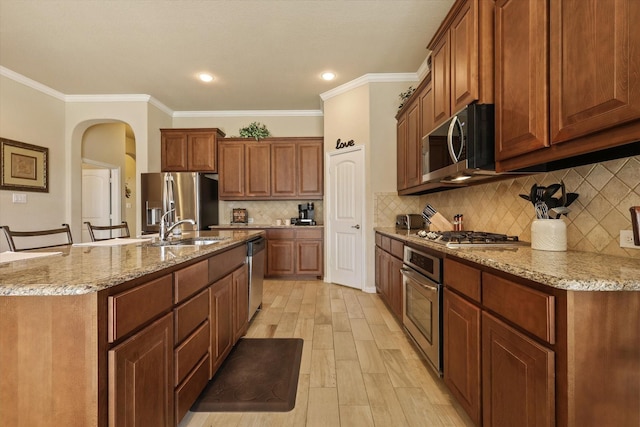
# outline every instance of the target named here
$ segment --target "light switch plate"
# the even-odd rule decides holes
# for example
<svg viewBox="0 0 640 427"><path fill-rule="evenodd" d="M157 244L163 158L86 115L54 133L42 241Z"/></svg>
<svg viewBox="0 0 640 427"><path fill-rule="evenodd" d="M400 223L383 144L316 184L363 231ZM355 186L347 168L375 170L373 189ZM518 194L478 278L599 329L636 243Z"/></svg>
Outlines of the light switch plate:
<svg viewBox="0 0 640 427"><path fill-rule="evenodd" d="M26 204L27 202L27 194L23 193L12 193L12 202L15 203Z"/></svg>

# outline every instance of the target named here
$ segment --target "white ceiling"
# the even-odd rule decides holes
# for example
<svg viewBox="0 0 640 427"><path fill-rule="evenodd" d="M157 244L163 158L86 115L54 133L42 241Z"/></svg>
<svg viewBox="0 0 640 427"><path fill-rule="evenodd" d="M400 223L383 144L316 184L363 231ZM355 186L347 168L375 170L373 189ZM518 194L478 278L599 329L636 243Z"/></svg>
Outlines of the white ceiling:
<svg viewBox="0 0 640 427"><path fill-rule="evenodd" d="M320 94L369 73L415 73L427 55L426 47L454 0L199 0L0 0L0 65L66 95L141 94L150 95L174 111L281 110L317 110L321 108ZM214 82L207 84L196 81L196 75L204 70L216 76ZM337 78L331 82L322 81L318 76L325 70L335 71Z"/></svg>

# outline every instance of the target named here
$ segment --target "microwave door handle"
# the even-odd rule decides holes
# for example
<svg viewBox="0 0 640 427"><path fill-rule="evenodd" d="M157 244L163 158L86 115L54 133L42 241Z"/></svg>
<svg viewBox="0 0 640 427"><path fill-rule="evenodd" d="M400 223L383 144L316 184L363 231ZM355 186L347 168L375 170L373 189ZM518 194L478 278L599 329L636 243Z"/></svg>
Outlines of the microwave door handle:
<svg viewBox="0 0 640 427"><path fill-rule="evenodd" d="M464 149L465 140L462 126L459 119L457 115L451 119L447 135L448 149L450 156L454 164L460 161L460 157ZM460 135L460 139L461 143L459 152L456 154L453 147L453 132L456 125Z"/></svg>

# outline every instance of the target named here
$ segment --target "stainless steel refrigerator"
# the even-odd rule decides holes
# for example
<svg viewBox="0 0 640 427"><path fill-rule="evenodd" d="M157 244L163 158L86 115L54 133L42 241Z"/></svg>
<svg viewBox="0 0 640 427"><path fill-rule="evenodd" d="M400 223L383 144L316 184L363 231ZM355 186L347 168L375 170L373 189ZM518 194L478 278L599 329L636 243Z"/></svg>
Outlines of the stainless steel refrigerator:
<svg viewBox="0 0 640 427"><path fill-rule="evenodd" d="M186 224L181 226L183 231L196 230L207 230L209 226L218 224L218 185L217 176L209 174L190 172L165 172L161 173L141 173L142 234L158 233L160 221L164 213L176 209L166 217L171 223L185 219L192 219L197 223L193 226Z"/></svg>

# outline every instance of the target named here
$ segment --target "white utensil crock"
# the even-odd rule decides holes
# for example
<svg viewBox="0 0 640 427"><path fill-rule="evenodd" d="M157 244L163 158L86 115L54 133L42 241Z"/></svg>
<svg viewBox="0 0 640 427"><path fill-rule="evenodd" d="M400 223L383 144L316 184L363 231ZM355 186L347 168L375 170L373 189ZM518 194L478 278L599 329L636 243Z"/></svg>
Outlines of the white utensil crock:
<svg viewBox="0 0 640 427"><path fill-rule="evenodd" d="M566 223L561 219L536 219L532 221L531 230L531 249L549 251L567 251L567 230Z"/></svg>

